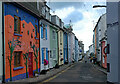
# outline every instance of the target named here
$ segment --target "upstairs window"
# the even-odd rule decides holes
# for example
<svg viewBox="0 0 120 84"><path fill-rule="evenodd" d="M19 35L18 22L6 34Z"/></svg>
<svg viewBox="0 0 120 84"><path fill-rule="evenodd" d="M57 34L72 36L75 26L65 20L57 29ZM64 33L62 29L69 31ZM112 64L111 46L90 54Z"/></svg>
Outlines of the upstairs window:
<svg viewBox="0 0 120 84"><path fill-rule="evenodd" d="M20 34L20 19L21 21L20 17L16 16L14 16L14 33Z"/></svg>
<svg viewBox="0 0 120 84"><path fill-rule="evenodd" d="M62 32L60 32L60 44L62 44Z"/></svg>
<svg viewBox="0 0 120 84"><path fill-rule="evenodd" d="M47 40L47 25L42 24L41 29L41 39Z"/></svg>
<svg viewBox="0 0 120 84"><path fill-rule="evenodd" d="M21 64L21 53L23 52L14 52L14 67L19 67Z"/></svg>
<svg viewBox="0 0 120 84"><path fill-rule="evenodd" d="M55 38L55 30L51 31L53 32L52 36L53 34L53 41Z"/></svg>
<svg viewBox="0 0 120 84"><path fill-rule="evenodd" d="M43 38L45 38L46 34L46 29L44 24L43 26Z"/></svg>

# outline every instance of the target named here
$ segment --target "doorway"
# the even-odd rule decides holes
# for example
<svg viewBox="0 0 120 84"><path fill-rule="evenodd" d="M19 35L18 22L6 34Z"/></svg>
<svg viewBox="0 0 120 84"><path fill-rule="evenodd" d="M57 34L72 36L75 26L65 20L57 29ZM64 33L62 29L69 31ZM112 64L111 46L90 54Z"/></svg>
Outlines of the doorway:
<svg viewBox="0 0 120 84"><path fill-rule="evenodd" d="M28 63L29 73L29 77L33 77L33 53L31 52L29 52Z"/></svg>

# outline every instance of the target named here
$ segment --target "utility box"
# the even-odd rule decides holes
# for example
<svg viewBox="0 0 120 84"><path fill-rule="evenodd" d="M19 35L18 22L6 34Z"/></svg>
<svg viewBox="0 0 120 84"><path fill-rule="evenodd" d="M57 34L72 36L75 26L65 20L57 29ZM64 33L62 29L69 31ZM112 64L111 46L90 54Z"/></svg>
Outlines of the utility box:
<svg viewBox="0 0 120 84"><path fill-rule="evenodd" d="M107 81L115 83L120 84L120 32L119 34L120 30L120 2L107 2L107 44L109 45L107 49L109 52L107 56L107 72L108 70L107 75Z"/></svg>

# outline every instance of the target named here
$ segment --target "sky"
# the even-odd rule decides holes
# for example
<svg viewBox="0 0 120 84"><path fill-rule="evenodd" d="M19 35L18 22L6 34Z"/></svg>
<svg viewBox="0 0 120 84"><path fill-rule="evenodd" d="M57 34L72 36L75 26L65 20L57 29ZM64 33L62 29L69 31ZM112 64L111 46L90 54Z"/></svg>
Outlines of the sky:
<svg viewBox="0 0 120 84"><path fill-rule="evenodd" d="M83 41L84 45L85 52L86 51L88 50L90 45L92 44L93 40L93 30L98 20L101 15L106 13L106 8L93 8L93 5L106 5L106 3L104 2L96 2L92 1L92 2L87 1L85 2L86 1L75 2L71 1L73 2L60 2L62 1L56 2L52 2L49 0L47 2L47 4L50 8L51 9L51 13L52 15L56 15L60 18L61 18L64 23L64 24L68 24L70 21L71 20L73 27L73 31L78 39L78 40Z"/></svg>

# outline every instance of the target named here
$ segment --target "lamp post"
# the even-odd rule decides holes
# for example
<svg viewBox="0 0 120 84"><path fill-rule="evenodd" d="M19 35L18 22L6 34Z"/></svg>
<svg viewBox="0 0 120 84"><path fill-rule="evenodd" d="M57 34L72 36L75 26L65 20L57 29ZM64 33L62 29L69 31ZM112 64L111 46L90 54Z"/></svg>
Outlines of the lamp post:
<svg viewBox="0 0 120 84"><path fill-rule="evenodd" d="M101 7L105 7L106 8L108 6L102 5L94 5L93 8Z"/></svg>

